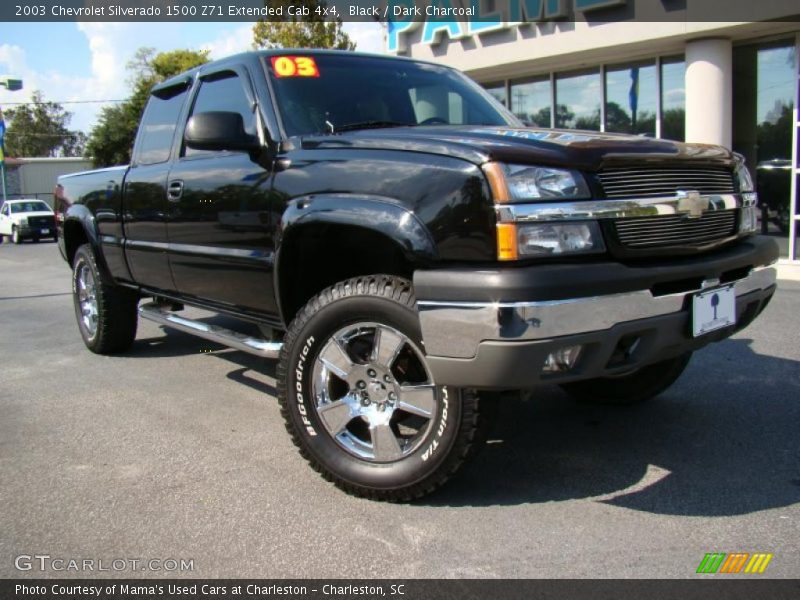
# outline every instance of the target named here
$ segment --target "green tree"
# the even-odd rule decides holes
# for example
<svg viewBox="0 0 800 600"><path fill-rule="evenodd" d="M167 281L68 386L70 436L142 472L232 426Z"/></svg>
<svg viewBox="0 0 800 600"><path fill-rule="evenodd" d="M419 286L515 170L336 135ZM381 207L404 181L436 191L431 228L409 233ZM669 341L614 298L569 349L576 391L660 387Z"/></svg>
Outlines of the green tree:
<svg viewBox="0 0 800 600"><path fill-rule="evenodd" d="M590 130L599 131L601 118L600 110L598 109L592 113L584 115L576 119L574 125L574 129L585 130Z"/></svg>
<svg viewBox="0 0 800 600"><path fill-rule="evenodd" d="M65 140L61 153L61 156L70 157L82 157L86 155L85 152L86 145L88 141L88 137L83 131L72 131L70 137Z"/></svg>
<svg viewBox="0 0 800 600"><path fill-rule="evenodd" d="M606 106L606 131L618 133L641 134L654 136L656 128L656 118L655 113L645 111L641 111L637 113L636 121L634 122L630 113L627 109L615 102L608 102Z"/></svg>
<svg viewBox="0 0 800 600"><path fill-rule="evenodd" d="M628 133L633 133L633 128L632 120L630 114L616 102L608 102L606 105L606 130L611 132Z"/></svg>
<svg viewBox="0 0 800 600"><path fill-rule="evenodd" d="M132 99L117 105L107 106L102 109L97 123L91 132L86 148L86 154L92 157L95 167L102 167L129 163L131 149L141 115L141 111L136 108Z"/></svg>
<svg viewBox="0 0 800 600"><path fill-rule="evenodd" d="M662 118L662 128L661 137L665 139L681 141L685 139L685 109L681 108L670 109L664 110Z"/></svg>
<svg viewBox="0 0 800 600"><path fill-rule="evenodd" d="M8 155L22 157L81 156L86 140L85 135L67 128L73 115L57 103L45 101L41 91L34 91L30 103L21 105L16 108L6 110L7 130L5 136L5 148Z"/></svg>
<svg viewBox="0 0 800 600"><path fill-rule="evenodd" d="M572 124L575 118L575 114L566 104L558 104L556 108L556 113L555 124L557 128L567 128L572 127ZM537 116L536 121L542 119L542 123L546 117L548 123L547 127L549 127L550 111L550 107L540 110L541 116Z"/></svg>
<svg viewBox="0 0 800 600"><path fill-rule="evenodd" d="M757 125L757 137L758 161L774 159L790 159L792 150L792 120L793 104L784 104L781 109L781 113L773 122L765 121Z"/></svg>
<svg viewBox="0 0 800 600"><path fill-rule="evenodd" d="M285 15L282 21L258 21L253 28L254 48L322 48L348 50L355 50L356 45L344 30L341 19L323 14L327 4L322 0L296 0L292 5L306 9L309 13L302 17ZM265 0L265 6L272 7L284 6L285 13L285 2L281 0Z"/></svg>
<svg viewBox="0 0 800 600"><path fill-rule="evenodd" d="M93 158L96 167L129 163L133 144L140 120L151 90L153 86L171 77L208 61L208 51L176 50L157 54L153 48L140 48L127 66L130 76L128 82L132 89L132 93L129 99L119 104L104 107L86 145L86 153Z"/></svg>

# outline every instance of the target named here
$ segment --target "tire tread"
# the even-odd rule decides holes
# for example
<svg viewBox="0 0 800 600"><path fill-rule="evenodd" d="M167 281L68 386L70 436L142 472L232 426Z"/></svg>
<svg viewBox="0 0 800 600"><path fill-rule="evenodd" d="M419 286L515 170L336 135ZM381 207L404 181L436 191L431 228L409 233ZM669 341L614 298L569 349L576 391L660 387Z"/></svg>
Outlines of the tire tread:
<svg viewBox="0 0 800 600"><path fill-rule="evenodd" d="M290 348L295 344L300 333L310 318L318 311L334 302L355 296L366 295L390 299L410 309L415 309L416 300L411 283L407 280L387 275L373 275L353 278L335 284L323 290L309 300L296 316L288 328L276 372L276 376L280 409L287 431L302 457L324 478L349 494L378 501L399 502L409 502L427 495L444 485L479 448L482 431L480 413L480 401L477 394L470 390L461 390L461 420L459 431L447 457L435 471L419 482L400 489L375 489L362 487L345 480L331 472L316 460L303 443L302 434L295 425L291 416L286 389Z"/></svg>
<svg viewBox="0 0 800 600"><path fill-rule="evenodd" d="M98 328L96 337L91 341L84 340L87 346L92 352L103 355L120 353L129 349L135 340L138 322L137 304L139 295L132 291L113 284L104 279L98 267L94 253L89 245L85 244L78 249L75 256L75 263L82 255L88 262L93 272L98 303Z"/></svg>

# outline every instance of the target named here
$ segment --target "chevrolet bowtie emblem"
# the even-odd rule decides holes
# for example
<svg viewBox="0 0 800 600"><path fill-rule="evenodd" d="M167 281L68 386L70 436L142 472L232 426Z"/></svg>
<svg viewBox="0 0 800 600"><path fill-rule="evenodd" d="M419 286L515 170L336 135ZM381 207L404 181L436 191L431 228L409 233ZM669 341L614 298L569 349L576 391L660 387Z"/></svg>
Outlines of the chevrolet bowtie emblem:
<svg viewBox="0 0 800 600"><path fill-rule="evenodd" d="M708 198L701 195L698 191L690 190L677 190L677 197L678 201L677 210L678 213L685 214L687 218L693 219L702 217L704 211L708 210L710 203Z"/></svg>

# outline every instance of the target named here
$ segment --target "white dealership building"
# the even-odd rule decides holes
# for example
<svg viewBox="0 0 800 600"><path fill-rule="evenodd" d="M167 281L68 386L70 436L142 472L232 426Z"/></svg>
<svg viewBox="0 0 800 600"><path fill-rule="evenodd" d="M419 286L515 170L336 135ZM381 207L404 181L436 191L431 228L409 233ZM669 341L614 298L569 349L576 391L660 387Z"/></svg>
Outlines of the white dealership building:
<svg viewBox="0 0 800 600"><path fill-rule="evenodd" d="M387 36L387 51L449 65L466 72L525 121L533 125L631 133L694 142L721 144L743 154L759 182L760 194L769 196L772 210L764 213L763 230L779 239L784 257L799 259L797 208L798 153L797 149L800 4L795 0L728 0L723 2L692 0L465 0L464 5L479 5L480 17L471 21L401 21L390 24ZM714 4L723 12L724 22L710 21ZM458 5L460 0L438 0L446 4Z"/></svg>

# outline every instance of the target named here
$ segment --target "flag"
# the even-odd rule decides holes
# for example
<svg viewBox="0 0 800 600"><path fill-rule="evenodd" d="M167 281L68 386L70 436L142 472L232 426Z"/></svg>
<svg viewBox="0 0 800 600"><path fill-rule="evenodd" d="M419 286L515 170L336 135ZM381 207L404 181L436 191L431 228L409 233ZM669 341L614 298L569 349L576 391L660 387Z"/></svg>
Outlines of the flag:
<svg viewBox="0 0 800 600"><path fill-rule="evenodd" d="M0 109L0 164L4 164L4 144L5 128L5 124L2 112Z"/></svg>
<svg viewBox="0 0 800 600"><path fill-rule="evenodd" d="M639 91L639 67L635 67L631 69L631 87L629 93L629 101L632 117L632 124L635 128L637 120L638 101Z"/></svg>

